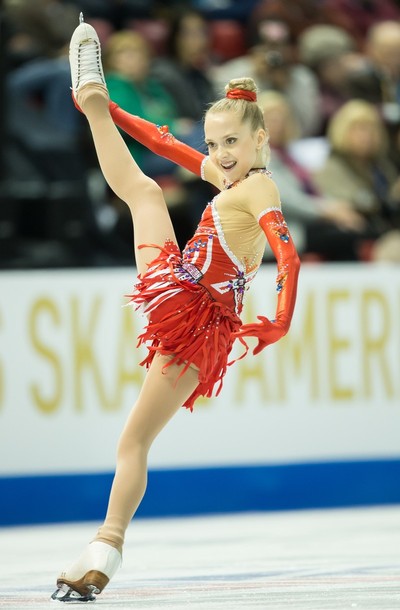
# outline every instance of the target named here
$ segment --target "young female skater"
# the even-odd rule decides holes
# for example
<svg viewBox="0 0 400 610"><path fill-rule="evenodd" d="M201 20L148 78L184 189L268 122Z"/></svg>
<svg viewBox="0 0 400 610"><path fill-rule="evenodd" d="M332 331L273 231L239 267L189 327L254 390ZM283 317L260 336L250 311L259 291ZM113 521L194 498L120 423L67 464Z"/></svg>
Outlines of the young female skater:
<svg viewBox="0 0 400 610"><path fill-rule="evenodd" d="M210 153L206 157L177 141L168 131L124 112L109 100L101 66L99 41L94 28L82 22L72 36L70 51L73 92L77 104L87 117L101 168L109 185L129 207L132 214L135 234L136 262L139 275L131 301L147 315L148 324L138 341L148 343L148 354L144 362L148 369L143 386L122 433L117 451L117 465L105 521L92 541L77 560L59 576L53 598L62 601L91 601L101 592L120 565L125 531L145 492L147 472L147 454L155 437L182 405L192 409L197 396L211 396L214 387L219 393L234 340L238 338L245 345L244 337L253 336L259 339L254 354L285 335L289 328L295 302L299 260L281 211L278 191L265 167L268 151L267 136L261 111L256 102L255 84L250 78L233 81L228 85L226 97L211 106L205 116L205 139ZM180 253L174 232L161 190L155 182L143 174L133 160L114 122L150 149L197 173L221 191L206 208L194 236ZM242 325L240 318L244 293L259 268L267 240L277 260L278 268L277 286L278 299L275 321L260 316L258 323Z"/></svg>

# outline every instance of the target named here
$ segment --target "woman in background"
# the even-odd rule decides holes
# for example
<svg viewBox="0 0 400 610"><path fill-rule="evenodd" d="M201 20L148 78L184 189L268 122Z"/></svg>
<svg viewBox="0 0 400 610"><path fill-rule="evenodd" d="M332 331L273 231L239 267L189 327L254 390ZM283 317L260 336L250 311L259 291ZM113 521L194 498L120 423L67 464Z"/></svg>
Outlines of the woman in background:
<svg viewBox="0 0 400 610"><path fill-rule="evenodd" d="M400 180L388 154L388 144L386 131L380 115L374 106L368 102L355 99L344 104L333 116L329 124L327 135L330 147L330 153L323 167L314 173L314 179L321 192L328 197L342 198L350 202L354 211L362 215L365 220L367 234L373 241L378 240L374 246L379 247L388 239L393 246L393 254L398 251L396 243L400 243ZM389 260L393 256L388 252ZM371 258L375 258L372 250Z"/></svg>
<svg viewBox="0 0 400 610"><path fill-rule="evenodd" d="M363 217L357 212L353 210L351 204L344 198L326 196L321 193L309 171L291 155L290 145L299 135L298 123L285 96L277 92L270 91L259 94L259 104L263 111L265 123L269 133L269 142L271 149L271 158L268 166L278 186L285 206L285 214L291 225L298 249L305 253L317 254L326 260L351 260L357 257L357 243L365 224Z"/></svg>

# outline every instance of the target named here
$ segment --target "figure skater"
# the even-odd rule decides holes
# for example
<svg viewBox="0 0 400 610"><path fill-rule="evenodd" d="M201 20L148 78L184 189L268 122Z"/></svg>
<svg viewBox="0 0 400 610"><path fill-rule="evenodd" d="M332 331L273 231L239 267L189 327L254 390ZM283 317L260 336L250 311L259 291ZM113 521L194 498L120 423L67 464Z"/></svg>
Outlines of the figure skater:
<svg viewBox="0 0 400 610"><path fill-rule="evenodd" d="M182 405L192 410L196 398L220 392L233 343L237 337L247 352L245 337L257 337L255 354L287 334L295 305L299 260L281 211L279 193L266 168L268 153L268 139L261 110L256 102L256 88L253 80L246 78L231 81L227 87L226 97L213 104L206 112L204 126L209 155L205 156L176 140L165 127L159 127L126 113L109 99L101 64L99 39L94 29L82 21L71 38L70 53L73 94L77 107L87 116L101 169L110 187L129 207L133 219L138 280L131 297L132 304L147 316L147 325L138 342L149 346L144 362L148 370L141 390L124 428L118 445L116 470L104 523L78 559L59 576L53 598L62 601L91 602L104 588L120 566L125 532L145 492L147 477L147 455L153 440ZM142 173L132 158L115 124L153 151L200 175L220 191L206 207L195 234L181 253L161 190L154 181ZM261 263L267 239L277 261L277 307L274 321L258 315L259 322L243 325L240 318L244 296Z"/></svg>

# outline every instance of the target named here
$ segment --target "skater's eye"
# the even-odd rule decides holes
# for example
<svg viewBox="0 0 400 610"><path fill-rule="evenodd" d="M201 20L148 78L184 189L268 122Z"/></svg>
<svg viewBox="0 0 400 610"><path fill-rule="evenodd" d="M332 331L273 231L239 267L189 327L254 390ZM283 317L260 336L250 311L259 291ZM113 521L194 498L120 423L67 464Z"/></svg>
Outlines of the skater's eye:
<svg viewBox="0 0 400 610"><path fill-rule="evenodd" d="M228 145L232 145L236 143L237 139L236 137L229 137L231 138L227 138L226 142Z"/></svg>
<svg viewBox="0 0 400 610"><path fill-rule="evenodd" d="M215 147L215 143L211 141L207 142L206 143L206 147L207 145L208 149L211 149Z"/></svg>

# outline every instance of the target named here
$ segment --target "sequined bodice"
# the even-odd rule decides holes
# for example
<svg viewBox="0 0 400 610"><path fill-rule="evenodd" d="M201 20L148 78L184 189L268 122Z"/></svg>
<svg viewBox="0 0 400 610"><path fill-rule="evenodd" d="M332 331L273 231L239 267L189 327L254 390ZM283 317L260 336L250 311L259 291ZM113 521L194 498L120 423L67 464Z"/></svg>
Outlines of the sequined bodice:
<svg viewBox="0 0 400 610"><path fill-rule="evenodd" d="M241 260L233 253L228 245L217 208L218 194L208 205L204 212L194 235L187 244L183 252L183 265L182 273L187 273L190 281L204 285L215 300L223 302L232 308L239 314L242 309L244 292L249 288L250 283L257 273L262 257L262 252L251 260ZM251 218L251 225L261 237L262 244L265 240L255 220Z"/></svg>

